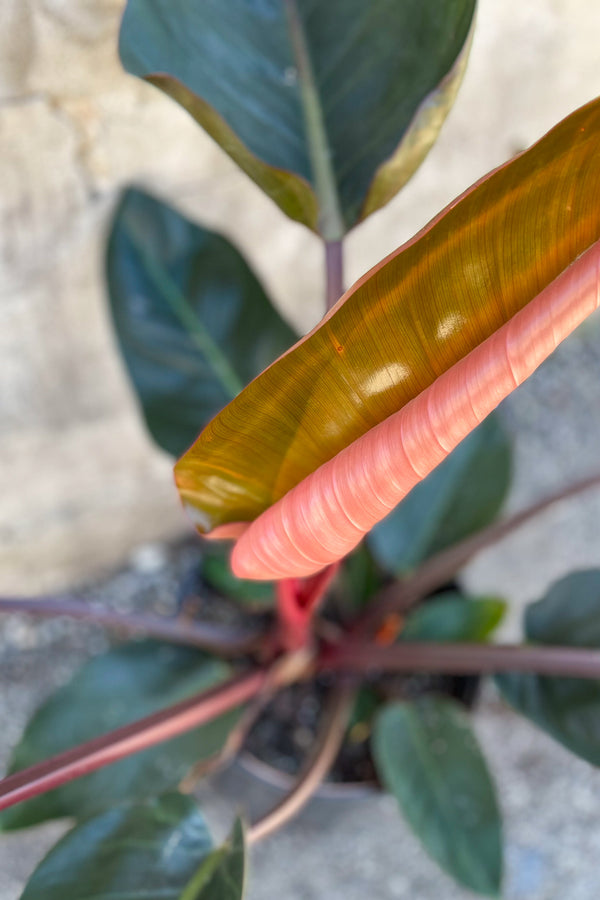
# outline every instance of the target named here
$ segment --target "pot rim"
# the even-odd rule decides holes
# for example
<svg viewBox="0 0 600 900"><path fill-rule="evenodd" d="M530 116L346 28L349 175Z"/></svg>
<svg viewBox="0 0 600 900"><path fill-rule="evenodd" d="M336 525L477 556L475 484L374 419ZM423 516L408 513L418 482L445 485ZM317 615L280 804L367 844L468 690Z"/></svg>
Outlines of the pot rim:
<svg viewBox="0 0 600 900"><path fill-rule="evenodd" d="M238 763L243 770L257 779L275 789L287 792L293 787L296 781L295 777L261 760L248 750L244 750L237 758ZM326 800L348 800L365 799L380 792L379 786L373 781L355 782L328 782L322 783L313 795L313 797Z"/></svg>

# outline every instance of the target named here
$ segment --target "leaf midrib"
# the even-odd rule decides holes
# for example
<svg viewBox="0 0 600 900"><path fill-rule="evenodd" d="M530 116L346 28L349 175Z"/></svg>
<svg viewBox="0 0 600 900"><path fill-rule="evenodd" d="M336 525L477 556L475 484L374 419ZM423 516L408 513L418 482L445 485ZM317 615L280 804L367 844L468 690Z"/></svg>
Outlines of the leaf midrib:
<svg viewBox="0 0 600 900"><path fill-rule="evenodd" d="M332 161L332 151L327 134L323 106L314 75L308 46L304 29L295 0L285 0L286 18L292 54L297 70L300 88L300 98L304 119L305 130L309 156L319 208L319 226L322 237L327 241L337 241L342 239L346 230L341 210L337 184Z"/></svg>
<svg viewBox="0 0 600 900"><path fill-rule="evenodd" d="M169 307L193 342L203 355L228 398L233 399L245 386L218 345L214 340L202 322L193 311L188 301L175 282L163 268L157 264L143 244L131 229L124 225L125 234L141 257L147 272L156 287L163 296Z"/></svg>
<svg viewBox="0 0 600 900"><path fill-rule="evenodd" d="M437 810L444 822L444 830L448 835L452 835L449 847L453 848L459 858L462 871L470 870L478 873L478 877L489 884L488 872L480 860L478 854L469 854L468 838L461 828L455 828L456 813L448 801L448 792L445 788L444 778L441 770L430 750L429 744L425 734L425 730L420 720L421 716L420 710L416 708L407 715L408 729L416 756L423 768L424 772L429 774L429 783L432 795L437 804Z"/></svg>

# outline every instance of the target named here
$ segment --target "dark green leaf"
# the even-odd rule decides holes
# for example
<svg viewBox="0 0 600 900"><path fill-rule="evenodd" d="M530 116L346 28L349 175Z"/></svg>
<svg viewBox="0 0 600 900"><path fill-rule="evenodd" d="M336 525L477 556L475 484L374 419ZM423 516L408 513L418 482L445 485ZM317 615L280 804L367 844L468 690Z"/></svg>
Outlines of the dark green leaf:
<svg viewBox="0 0 600 900"><path fill-rule="evenodd" d="M499 624L505 614L506 606L505 602L495 597L467 597L455 592L447 592L436 596L424 603L409 615L400 639L416 641L473 642L485 641Z"/></svg>
<svg viewBox="0 0 600 900"><path fill-rule="evenodd" d="M548 677L516 673L508 673L496 677L496 682L506 701L518 712L527 717L548 734L572 752L594 765L600 766L600 683L591 680Z"/></svg>
<svg viewBox="0 0 600 900"><path fill-rule="evenodd" d="M600 766L600 681L560 677L544 677L531 674L510 673L497 676L496 682L505 698L514 709L526 716L542 729L574 753L596 766ZM600 570L590 570L571 574L555 584L545 597L528 607L525 616L526 638L534 643L600 648Z"/></svg>
<svg viewBox="0 0 600 900"><path fill-rule="evenodd" d="M600 570L586 570L569 574L554 584L544 598L528 606L525 613L525 630L527 639L533 642L554 645L564 645L593 648L600 647Z"/></svg>
<svg viewBox="0 0 600 900"><path fill-rule="evenodd" d="M329 0L317 3L304 0L128 0L121 31L120 52L125 69L156 84L184 106L208 132L286 213L334 241L363 217L386 203L410 177L431 147L455 97L466 62L466 46L476 0Z"/></svg>
<svg viewBox="0 0 600 900"><path fill-rule="evenodd" d="M383 577L366 543L364 542L344 560L333 589L339 597L342 606L354 612L361 610L365 607L373 595L383 585Z"/></svg>
<svg viewBox="0 0 600 900"><path fill-rule="evenodd" d="M237 250L225 238L191 223L168 205L138 190L127 190L117 208L108 245L107 272L112 317L127 369L138 395L151 436L166 451L177 456L184 452L207 422L253 378L294 342L295 334L274 309L259 282Z"/></svg>
<svg viewBox="0 0 600 900"><path fill-rule="evenodd" d="M370 687L360 686L356 692L352 710L348 723L347 730L350 742L360 743L370 734L372 721L375 714L381 705L381 694Z"/></svg>
<svg viewBox="0 0 600 900"><path fill-rule="evenodd" d="M194 649L146 641L126 644L97 657L83 667L67 685L57 691L34 715L13 755L10 766L11 773L29 766L71 747L168 706L216 684L228 674L229 666ZM45 794L3 811L0 815L0 826L3 830L29 826L48 819L66 817L83 818L115 804L158 794L176 785L196 761L208 758L220 750L238 714L234 711L191 732L132 756Z"/></svg>
<svg viewBox="0 0 600 900"><path fill-rule="evenodd" d="M502 865L501 821L493 783L484 758L465 714L456 703L447 699L430 697L415 703L394 703L385 707L376 722L373 745L375 763L382 782L397 798L404 816L431 856L458 882L479 893L496 896L500 888Z"/></svg>
<svg viewBox="0 0 600 900"><path fill-rule="evenodd" d="M245 878L245 846L243 825L238 818L235 823L228 841L221 847L216 850L208 857L182 893L180 900L241 900L244 892Z"/></svg>
<svg viewBox="0 0 600 900"><path fill-rule="evenodd" d="M179 900L182 891L203 861L215 851L204 819L193 799L177 794L170 794L136 805L115 808L76 826L52 849L35 871L20 900L138 900Z"/></svg>
<svg viewBox="0 0 600 900"><path fill-rule="evenodd" d="M491 522L499 512L509 487L511 468L511 446L497 416L492 414L473 432L425 479L417 485L392 513L372 530L367 539L370 547L378 562L388 571L398 574L414 568L426 558L477 531Z"/></svg>
<svg viewBox="0 0 600 900"><path fill-rule="evenodd" d="M231 570L229 562L229 548L225 549L216 546L204 550L202 562L202 576L214 589L225 596L252 608L269 607L274 603L274 591L272 583L260 582L237 578Z"/></svg>

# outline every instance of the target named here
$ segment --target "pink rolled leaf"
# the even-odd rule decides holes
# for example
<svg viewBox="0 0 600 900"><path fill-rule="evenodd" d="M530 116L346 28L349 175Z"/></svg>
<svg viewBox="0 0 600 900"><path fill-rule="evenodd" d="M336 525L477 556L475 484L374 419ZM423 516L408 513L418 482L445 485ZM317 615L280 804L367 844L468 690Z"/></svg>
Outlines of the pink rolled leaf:
<svg viewBox="0 0 600 900"><path fill-rule="evenodd" d="M524 382L567 336L600 305L600 241L596 242L502 327L444 373L413 400L337 454L301 482L248 526L235 545L231 560L233 572L239 577L266 580L311 575L350 552L370 529L383 518L467 436L507 395Z"/></svg>

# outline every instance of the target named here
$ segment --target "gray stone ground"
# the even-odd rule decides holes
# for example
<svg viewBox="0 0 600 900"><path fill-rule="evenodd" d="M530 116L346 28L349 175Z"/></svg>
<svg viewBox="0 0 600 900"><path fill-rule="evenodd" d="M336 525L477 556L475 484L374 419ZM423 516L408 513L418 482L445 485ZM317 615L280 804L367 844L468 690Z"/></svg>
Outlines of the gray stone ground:
<svg viewBox="0 0 600 900"><path fill-rule="evenodd" d="M475 724L496 776L505 819L507 854L505 897L511 900L594 900L598 895L597 857L600 852L600 772L571 756L524 721L505 710L491 688L485 693ZM390 797L372 796L359 801L315 801L297 821L252 854L250 899L259 900L285 897L289 900L363 900L367 897L408 900L457 900L468 897L434 869L398 817ZM514 509L597 468L600 439L600 320L595 319L569 340L503 408L504 419L516 438L516 472L509 507ZM600 565L600 492L565 504L480 557L467 571L470 586L501 591L511 602L511 616L504 634L516 638L522 604L536 598L549 583L574 568ZM103 635L91 627L58 622L34 625L20 616L0 622L0 764L16 741L28 714L53 685L64 681L82 659L106 646ZM150 547L133 557L127 570L85 592L87 596L127 609L139 604L167 614L172 608L176 577L172 548ZM29 871L62 829L58 825L0 837L0 900L16 900ZM239 771L203 790L205 806L217 832L223 833L236 807L264 805L275 799L268 789L251 784Z"/></svg>

